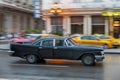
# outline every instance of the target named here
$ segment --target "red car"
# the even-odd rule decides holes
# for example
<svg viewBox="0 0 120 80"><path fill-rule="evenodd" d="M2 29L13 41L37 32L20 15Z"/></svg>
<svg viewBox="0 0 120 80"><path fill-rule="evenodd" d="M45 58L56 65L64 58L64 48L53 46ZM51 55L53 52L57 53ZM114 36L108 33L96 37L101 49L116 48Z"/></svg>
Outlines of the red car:
<svg viewBox="0 0 120 80"><path fill-rule="evenodd" d="M36 39L34 38L13 38L9 40L11 41L9 42L14 42L20 44L28 42L32 42Z"/></svg>

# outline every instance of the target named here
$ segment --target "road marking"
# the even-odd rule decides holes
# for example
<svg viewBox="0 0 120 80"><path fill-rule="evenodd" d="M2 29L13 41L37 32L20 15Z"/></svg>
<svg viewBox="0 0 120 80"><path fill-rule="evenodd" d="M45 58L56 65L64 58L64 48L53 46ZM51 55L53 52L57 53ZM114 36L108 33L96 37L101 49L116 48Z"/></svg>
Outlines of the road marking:
<svg viewBox="0 0 120 80"><path fill-rule="evenodd" d="M36 65L32 64L11 64L9 65L21 66L33 66L40 67L38 66L47 67L68 67L70 66L58 65L45 65L47 64L43 65L39 64L40 65L34 64Z"/></svg>

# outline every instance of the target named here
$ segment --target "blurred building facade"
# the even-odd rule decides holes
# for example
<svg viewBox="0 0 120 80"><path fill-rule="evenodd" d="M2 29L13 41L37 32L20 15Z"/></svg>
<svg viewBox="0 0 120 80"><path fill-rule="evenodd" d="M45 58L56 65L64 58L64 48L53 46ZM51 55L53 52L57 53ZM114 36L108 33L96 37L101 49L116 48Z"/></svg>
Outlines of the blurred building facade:
<svg viewBox="0 0 120 80"><path fill-rule="evenodd" d="M44 15L45 16L43 16L46 22L46 31L47 33L56 32L64 33L66 32L72 34L78 33L81 34L88 34L86 35L93 34L109 34L115 36L116 31L118 37L120 33L120 26L116 26L114 25L114 21L118 21L119 25L120 23L120 18L119 16L115 17L111 16L112 17L106 17L102 15L104 12L111 11L120 11L120 0L42 0L43 2L42 10ZM59 13L58 17L55 17L51 12L50 14L50 9L54 7L53 4L55 3L57 2L59 6L57 6L63 10L62 13Z"/></svg>
<svg viewBox="0 0 120 80"><path fill-rule="evenodd" d="M0 0L0 32L3 33L18 33L22 30L35 29L39 29L40 25L39 27L39 21L40 23L39 19L35 20L37 19L34 19L33 14L34 10L33 12L33 0Z"/></svg>

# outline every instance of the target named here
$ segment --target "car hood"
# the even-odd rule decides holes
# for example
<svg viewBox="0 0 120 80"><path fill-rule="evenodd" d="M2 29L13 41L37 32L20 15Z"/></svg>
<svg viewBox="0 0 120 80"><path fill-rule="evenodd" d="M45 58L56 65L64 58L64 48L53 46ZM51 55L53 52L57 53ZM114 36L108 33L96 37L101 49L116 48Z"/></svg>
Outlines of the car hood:
<svg viewBox="0 0 120 80"><path fill-rule="evenodd" d="M85 50L89 51L87 50L92 51L103 51L104 50L103 47L98 46L94 46L84 45L76 45L75 48Z"/></svg>

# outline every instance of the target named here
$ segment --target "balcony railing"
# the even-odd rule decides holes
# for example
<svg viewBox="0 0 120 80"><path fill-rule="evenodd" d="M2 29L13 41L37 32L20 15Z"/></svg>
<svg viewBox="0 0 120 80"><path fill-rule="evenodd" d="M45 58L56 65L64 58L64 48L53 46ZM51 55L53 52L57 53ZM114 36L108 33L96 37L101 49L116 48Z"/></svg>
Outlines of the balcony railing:
<svg viewBox="0 0 120 80"><path fill-rule="evenodd" d="M109 3L102 2L98 3L94 2L92 3L81 3L71 4L69 8L118 8L119 7L120 9L120 4L119 6L120 2L107 2Z"/></svg>
<svg viewBox="0 0 120 80"><path fill-rule="evenodd" d="M87 2L75 3L69 3L69 5L65 5L68 3L60 3L59 6L60 7L63 9L75 8L79 9L77 8L120 8L120 1L114 2L116 1L112 2L93 2L85 3ZM48 5L46 4L43 5L43 9L50 9L51 8L53 4L52 3ZM45 7L44 8L44 6L45 6Z"/></svg>
<svg viewBox="0 0 120 80"><path fill-rule="evenodd" d="M15 8L25 9L29 10L33 10L33 7L31 3L26 3L28 2L24 3L26 2L22 2L19 0L1 0L0 2L1 4L5 4L4 7L5 5L8 6L8 5Z"/></svg>

